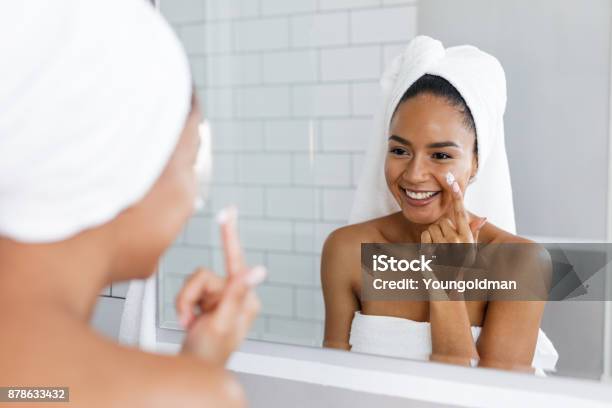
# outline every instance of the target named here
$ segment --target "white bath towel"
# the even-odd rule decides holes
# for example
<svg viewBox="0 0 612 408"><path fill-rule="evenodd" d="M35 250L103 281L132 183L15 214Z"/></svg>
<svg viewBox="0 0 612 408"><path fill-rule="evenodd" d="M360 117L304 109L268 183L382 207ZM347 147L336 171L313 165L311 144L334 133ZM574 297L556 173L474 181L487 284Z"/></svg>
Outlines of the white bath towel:
<svg viewBox="0 0 612 408"><path fill-rule="evenodd" d="M86 229L104 224L144 196L160 175L178 140L190 107L191 81L188 62L180 43L168 25L145 0L20 0L0 2L0 49L2 53L0 65L0 235L24 242L53 242L68 238Z"/></svg>
<svg viewBox="0 0 612 408"><path fill-rule="evenodd" d="M121 320L119 334L119 342L123 344L137 346L142 349L150 351L156 351L157 347L157 339L156 335L157 321L156 317L157 303L157 287L156 283L157 277L157 273L145 280L134 280L130 282L127 293Z"/></svg>
<svg viewBox="0 0 612 408"><path fill-rule="evenodd" d="M510 176L505 147L503 117L506 104L506 84L504 71L496 58L472 46L462 46L445 49L440 42L429 37L419 36L412 40L403 52L394 59L383 75L381 81L383 105L377 119L377 126L366 155L361 177L355 197L349 221L355 223L387 215L399 211L399 207L387 187L384 175L384 165L386 153L388 132L392 115L401 97L412 84L425 74L440 76L450 82L464 98L472 113L476 125L479 167L477 177L465 193L466 208L478 215L487 217L490 222L509 232L516 232Z"/></svg>
<svg viewBox="0 0 612 408"><path fill-rule="evenodd" d="M418 360L428 361L432 351L430 322L419 322L402 318L383 316L366 315L356 312L353 318L349 342L351 346L351 351L357 352ZM546 372L554 371L559 356L553 345L544 332L540 329L532 363L536 375L544 376ZM472 334L475 341L479 338L481 327L471 326Z"/></svg>

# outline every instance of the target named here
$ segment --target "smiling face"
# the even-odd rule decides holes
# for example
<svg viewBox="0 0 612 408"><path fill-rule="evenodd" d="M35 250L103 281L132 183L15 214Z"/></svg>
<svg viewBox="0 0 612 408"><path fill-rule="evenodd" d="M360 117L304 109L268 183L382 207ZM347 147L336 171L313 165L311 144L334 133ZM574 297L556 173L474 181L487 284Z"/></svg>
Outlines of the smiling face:
<svg viewBox="0 0 612 408"><path fill-rule="evenodd" d="M476 174L477 166L477 158L475 152L475 133L465 125L464 113L449 103L445 98L428 93L422 93L407 100L399 105L393 117L390 125L387 154L385 164L385 175L388 187L398 203L405 218L416 224L432 224L449 211L452 197L445 180L449 171L454 175L463 192L470 178Z"/></svg>

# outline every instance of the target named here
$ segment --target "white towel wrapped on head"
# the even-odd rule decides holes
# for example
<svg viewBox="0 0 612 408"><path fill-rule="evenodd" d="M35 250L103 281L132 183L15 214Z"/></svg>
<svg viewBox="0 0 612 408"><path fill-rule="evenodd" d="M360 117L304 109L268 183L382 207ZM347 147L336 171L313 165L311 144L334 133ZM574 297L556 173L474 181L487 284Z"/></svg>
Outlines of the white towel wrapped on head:
<svg viewBox="0 0 612 408"><path fill-rule="evenodd" d="M381 81L383 105L377 119L377 126L366 155L361 177L355 197L349 221L355 223L380 217L399 211L399 206L388 189L384 174L384 167L388 134L391 118L401 98L411 85L426 74L442 77L454 86L462 96L470 109L476 126L478 153L478 171L476 179L465 192L465 207L479 216L487 217L489 222L511 233L516 231L510 176L504 141L503 117L506 104L506 84L504 71L497 59L473 46L461 46L445 49L441 42L426 36L419 36L412 40L403 52L394 59L383 75Z"/></svg>
<svg viewBox="0 0 612 408"><path fill-rule="evenodd" d="M190 108L191 82L188 62L181 45L166 22L143 0L20 0L0 2L0 48L3 56L0 65L0 235L24 242L34 243L64 240L86 229L105 224L144 196L162 172L177 143Z"/></svg>

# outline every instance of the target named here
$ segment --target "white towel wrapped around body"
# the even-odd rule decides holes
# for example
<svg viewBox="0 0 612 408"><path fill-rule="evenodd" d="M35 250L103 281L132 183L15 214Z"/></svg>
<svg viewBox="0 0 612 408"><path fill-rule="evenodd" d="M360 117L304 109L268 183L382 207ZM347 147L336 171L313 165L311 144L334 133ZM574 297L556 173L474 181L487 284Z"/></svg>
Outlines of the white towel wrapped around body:
<svg viewBox="0 0 612 408"><path fill-rule="evenodd" d="M428 361L432 350L430 322L419 322L402 318L386 316L366 315L356 312L353 319L349 342L351 346L351 351L379 355L417 360ZM541 329L539 332L532 365L536 375L544 376L546 372L554 372L559 355L551 342ZM478 340L482 327L472 326L471 329L474 340Z"/></svg>

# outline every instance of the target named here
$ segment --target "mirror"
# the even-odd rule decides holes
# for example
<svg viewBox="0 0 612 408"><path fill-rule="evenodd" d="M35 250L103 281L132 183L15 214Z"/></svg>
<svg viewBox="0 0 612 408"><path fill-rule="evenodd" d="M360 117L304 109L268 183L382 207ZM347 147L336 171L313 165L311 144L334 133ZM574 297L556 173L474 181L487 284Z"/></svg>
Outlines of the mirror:
<svg viewBox="0 0 612 408"><path fill-rule="evenodd" d="M608 168L611 3L604 0L543 0L536 3L524 0L337 1L218 0L160 1L160 10L176 30L189 56L194 80L212 130L214 160L213 181L207 206L195 215L159 265L159 323L162 328L179 329L172 303L185 277L198 265L206 265L221 273L224 267L213 214L231 202L239 205L241 238L249 263L267 265L269 275L258 291L264 307L249 336L253 339L321 347L325 333L325 310L320 277L323 246L330 233L347 225L376 126L375 117L383 104L379 81L387 65L420 33L440 40L447 47L469 43L496 57L504 68L507 85L507 105L504 118L506 151L509 165L517 235L540 243L584 243L562 251L577 271L596 256L600 267L607 265L607 248L587 243L609 241ZM540 326L558 354L555 371L546 375L609 380L612 363L610 328L612 312L604 301L611 295L604 268L585 284L597 296L546 303ZM391 308L372 308L370 315L394 316L401 326L412 318L427 322L428 314L422 308L416 315ZM364 329L372 333L382 321L370 319ZM352 289L339 283L338 299ZM355 322L334 320L345 331ZM355 306L359 310L359 295L353 292Z"/></svg>

